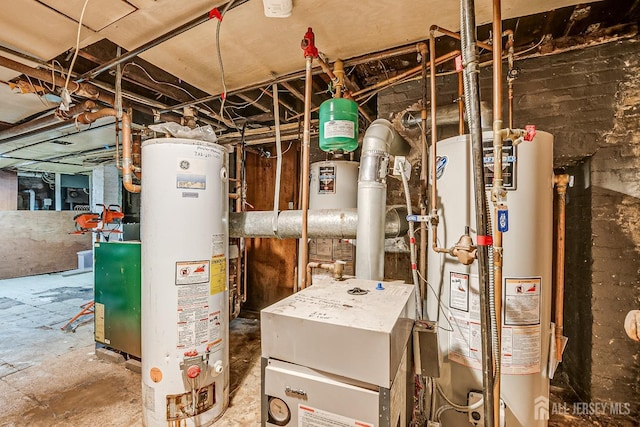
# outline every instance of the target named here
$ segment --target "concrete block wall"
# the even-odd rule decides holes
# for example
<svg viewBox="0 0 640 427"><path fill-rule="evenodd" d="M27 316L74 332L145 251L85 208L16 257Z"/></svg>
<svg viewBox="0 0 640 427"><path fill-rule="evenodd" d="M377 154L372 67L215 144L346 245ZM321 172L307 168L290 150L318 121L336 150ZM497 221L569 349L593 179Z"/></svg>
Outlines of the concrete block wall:
<svg viewBox="0 0 640 427"><path fill-rule="evenodd" d="M518 60L516 64L523 70L515 85L514 127L521 127L530 123L555 135L554 166L576 175L576 187L569 190L567 212L567 242L565 314L565 332L570 338L563 368L582 401L629 402L636 417L640 412L640 345L628 339L623 330L623 318L629 310L640 307L640 56L640 37L602 44L550 55ZM411 82L382 91L378 97L379 117L387 118L420 100L420 82ZM438 106L450 103L457 97L457 76L438 77ZM480 70L482 100L491 102L491 66ZM438 129L439 138L455 135L456 127ZM389 204L403 202L391 191ZM504 120L508 119L505 96Z"/></svg>

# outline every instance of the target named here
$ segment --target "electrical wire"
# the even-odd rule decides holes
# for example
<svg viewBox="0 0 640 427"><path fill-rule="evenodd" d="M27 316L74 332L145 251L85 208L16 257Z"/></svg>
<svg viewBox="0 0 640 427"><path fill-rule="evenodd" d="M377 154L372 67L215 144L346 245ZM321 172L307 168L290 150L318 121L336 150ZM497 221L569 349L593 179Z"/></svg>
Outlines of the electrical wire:
<svg viewBox="0 0 640 427"><path fill-rule="evenodd" d="M416 314L418 320L422 319L423 314L422 305L422 296L420 290L418 271L416 267L416 250L413 221L409 221L410 252L412 276L414 284L416 303ZM400 174L402 178L407 210L407 215L412 215L412 210L411 199L408 181L408 179L405 173L405 166L408 165L411 167L409 163L404 160L400 165Z"/></svg>
<svg viewBox="0 0 640 427"><path fill-rule="evenodd" d="M434 295L438 304L439 308L439 313L444 314L450 329L443 328L438 321L438 327L443 330L447 332L454 332L453 326L448 317L445 311L445 307L440 298L439 295L428 281L421 275L419 271L417 273L419 278L426 283L428 287Z"/></svg>
<svg viewBox="0 0 640 427"><path fill-rule="evenodd" d="M229 100L225 101L233 106L229 108L236 109L243 109L251 105L253 105L257 103L265 94L266 93L262 90L256 99L252 101L248 101L244 103L238 103Z"/></svg>
<svg viewBox="0 0 640 427"><path fill-rule="evenodd" d="M44 100L42 98L38 93L39 92L37 88L33 83L28 75L24 74L27 79L32 89L34 94L45 107L49 107L49 104Z"/></svg>
<svg viewBox="0 0 640 427"><path fill-rule="evenodd" d="M64 90L68 92L68 87L74 65L78 55L80 46L80 38L82 26L83 21L85 13L89 0L85 0L81 13L80 18L78 24L75 49L74 53L69 69L65 83Z"/></svg>
<svg viewBox="0 0 640 427"><path fill-rule="evenodd" d="M216 48L221 74L221 79L223 90L221 98L220 116L223 116L224 106L227 95L227 91L225 75L224 66L221 52L220 41L220 31L222 20L226 13L235 2L235 0L230 0L225 7L221 13L220 19L218 20L216 30Z"/></svg>
<svg viewBox="0 0 640 427"><path fill-rule="evenodd" d="M454 409L463 412L469 412L479 408L483 405L484 399L481 399L471 405L460 405L455 403L445 394L443 389L438 381L434 381L438 392L448 404Z"/></svg>

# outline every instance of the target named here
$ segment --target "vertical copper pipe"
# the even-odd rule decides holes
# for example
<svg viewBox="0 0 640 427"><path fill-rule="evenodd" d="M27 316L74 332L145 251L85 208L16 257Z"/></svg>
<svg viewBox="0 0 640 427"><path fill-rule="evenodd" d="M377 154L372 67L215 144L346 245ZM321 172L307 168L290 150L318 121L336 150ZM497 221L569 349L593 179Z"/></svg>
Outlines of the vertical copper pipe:
<svg viewBox="0 0 640 427"><path fill-rule="evenodd" d="M435 35L433 26L430 32L429 46L430 66L430 101L431 123L431 195L430 199L431 205L431 211L432 215L436 214L436 199L437 195L436 186L436 148L437 139L436 98L436 81L435 58Z"/></svg>
<svg viewBox="0 0 640 427"><path fill-rule="evenodd" d="M439 26L434 25L430 28L445 35L455 39L457 40L461 40L461 35L457 33ZM480 41L476 41L476 45L480 47L489 51L492 51L493 49L492 45Z"/></svg>
<svg viewBox="0 0 640 427"><path fill-rule="evenodd" d="M493 50L493 111L494 117L493 126L494 142L493 140L494 173L492 193L495 198L495 208L494 221L497 225L498 209L503 201L504 195L502 172L502 110L503 106L502 99L502 33L501 10L501 0L493 0L493 20L492 24ZM503 239L502 233L495 226L493 239L494 247L494 290L497 348L497 365L501 363L502 351L501 347L502 319L501 313L502 307L502 291ZM500 408L501 384L500 371L497 370L494 382L494 427L500 427Z"/></svg>
<svg viewBox="0 0 640 427"><path fill-rule="evenodd" d="M513 107L514 93L513 84L515 77L511 74L514 67L514 35L512 30L507 30L503 33L508 36L507 46L508 54L508 75L507 79L508 85L508 115L509 113L508 125L511 130L514 126L513 113Z"/></svg>
<svg viewBox="0 0 640 427"><path fill-rule="evenodd" d="M236 159L235 163L236 169L235 175L236 181L236 193L238 197L235 201L235 211L240 213L243 209L243 192L242 163L243 158L242 149L242 144L236 144ZM238 257L236 261L236 282L235 287L238 300L238 306L241 306L240 301L245 302L246 298L242 291L242 263L244 252L243 238L238 238Z"/></svg>
<svg viewBox="0 0 640 427"><path fill-rule="evenodd" d="M464 116L464 111L465 107L464 102L464 95L463 74L461 70L458 74L458 97L459 119L459 135L464 135L465 131Z"/></svg>
<svg viewBox="0 0 640 427"><path fill-rule="evenodd" d="M555 323L556 357L558 361L562 361L563 313L564 287L565 238L565 221L566 193L569 181L569 174L555 175L555 180L557 196L557 214L558 216L556 249L557 253L556 260L556 285L555 300L556 298Z"/></svg>
<svg viewBox="0 0 640 427"><path fill-rule="evenodd" d="M420 212L423 216L428 214L428 169L427 116L427 61L428 47L424 42L419 42L416 47L421 56L422 68L422 97L421 120L422 125L421 134L421 171L420 178L421 188L419 200ZM426 262L428 247L428 242L427 223L423 221L420 224L420 253L418 266L421 278L419 282L420 286L421 300L426 296L425 284L425 280L427 272L427 266Z"/></svg>
<svg viewBox="0 0 640 427"><path fill-rule="evenodd" d="M141 190L141 186L133 183L132 179L134 168L132 157L131 118L128 112L122 115L122 163L123 185L127 191L138 194ZM84 124L89 124L101 118L108 117L117 117L117 113L115 109L111 108L106 108L93 112L83 113L77 116L77 121Z"/></svg>
<svg viewBox="0 0 640 427"><path fill-rule="evenodd" d="M301 261L300 265L305 266L308 264L308 216L309 194L309 161L310 139L311 98L312 94L312 56L306 56L305 96L304 111L303 134L302 159L302 229L300 245L302 245L301 254ZM301 273L301 288L304 289L307 284L306 275Z"/></svg>
<svg viewBox="0 0 640 427"><path fill-rule="evenodd" d="M141 167L142 169L141 160L141 150L142 138L140 134L134 134L132 140L132 155L133 169L133 173L138 179L142 180L142 176Z"/></svg>
<svg viewBox="0 0 640 427"><path fill-rule="evenodd" d="M431 196L430 194L431 213L432 247L434 251L446 253L448 250L438 247L437 242L437 228L439 221L437 214L437 186L436 182L437 166L437 152L436 148L437 144L437 135L436 78L435 37L435 26L432 26L430 30L429 48L430 60L430 93L431 131Z"/></svg>

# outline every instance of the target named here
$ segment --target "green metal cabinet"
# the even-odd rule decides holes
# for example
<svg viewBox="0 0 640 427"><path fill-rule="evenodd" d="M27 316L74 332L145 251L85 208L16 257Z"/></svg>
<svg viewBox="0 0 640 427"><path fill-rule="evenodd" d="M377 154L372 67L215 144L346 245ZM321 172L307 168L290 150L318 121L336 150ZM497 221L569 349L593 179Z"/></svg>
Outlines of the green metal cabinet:
<svg viewBox="0 0 640 427"><path fill-rule="evenodd" d="M133 356L141 357L141 251L139 242L101 242L95 244L94 260L95 320L95 341Z"/></svg>

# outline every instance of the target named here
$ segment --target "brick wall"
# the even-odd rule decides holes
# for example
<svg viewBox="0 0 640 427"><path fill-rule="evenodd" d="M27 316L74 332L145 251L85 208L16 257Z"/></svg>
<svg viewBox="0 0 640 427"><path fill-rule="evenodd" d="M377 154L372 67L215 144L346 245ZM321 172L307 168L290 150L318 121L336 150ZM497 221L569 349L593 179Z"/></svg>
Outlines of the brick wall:
<svg viewBox="0 0 640 427"><path fill-rule="evenodd" d="M623 329L624 316L629 310L640 307L640 132L640 36L629 40L613 42L562 53L516 61L523 73L515 83L514 124L518 128L530 123L555 135L554 166L576 175L576 187L568 191L567 222L566 298L565 331L570 340L563 368L582 400L630 402L636 415L640 409L640 345L626 338ZM379 116L388 118L420 99L420 82L411 82L382 91L378 96ZM457 81L455 75L438 79L438 106L450 104L457 96ZM480 79L483 100L491 101L491 67L482 68ZM438 129L439 139L457 133L454 127ZM396 193L390 192L389 204L401 202ZM502 117L508 118L506 109Z"/></svg>

